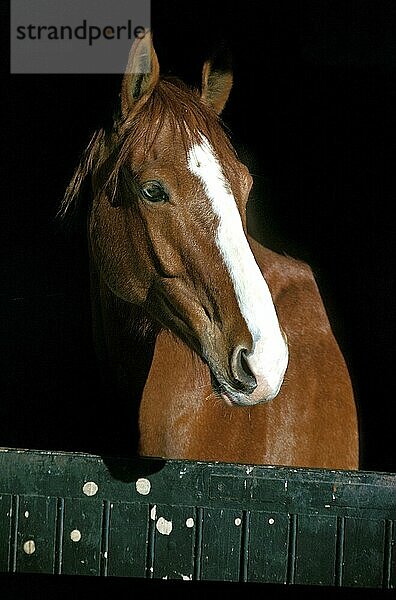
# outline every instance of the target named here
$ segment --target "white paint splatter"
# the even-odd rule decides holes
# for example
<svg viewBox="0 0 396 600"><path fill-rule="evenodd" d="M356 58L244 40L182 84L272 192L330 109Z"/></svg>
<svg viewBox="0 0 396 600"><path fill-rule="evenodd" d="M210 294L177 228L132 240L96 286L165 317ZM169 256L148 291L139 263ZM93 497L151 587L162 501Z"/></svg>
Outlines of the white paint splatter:
<svg viewBox="0 0 396 600"><path fill-rule="evenodd" d="M150 492L151 488L151 484L149 480L145 478L139 478L136 482L135 486L138 493L142 495L148 495Z"/></svg>
<svg viewBox="0 0 396 600"><path fill-rule="evenodd" d="M157 517L157 506L155 503L154 505L150 512L150 517L154 522Z"/></svg>
<svg viewBox="0 0 396 600"><path fill-rule="evenodd" d="M269 518L268 523L271 525L273 525L275 521L273 518Z"/></svg>
<svg viewBox="0 0 396 600"><path fill-rule="evenodd" d="M190 517L191 518L187 518L186 523L186 527L190 528L194 527L194 519Z"/></svg>
<svg viewBox="0 0 396 600"><path fill-rule="evenodd" d="M242 522L240 518L238 517L236 517L234 522L236 526L240 526Z"/></svg>
<svg viewBox="0 0 396 600"><path fill-rule="evenodd" d="M80 541L82 536L81 537L81 533L78 529L74 529L76 530L71 531L70 535L70 539L74 542L78 542Z"/></svg>
<svg viewBox="0 0 396 600"><path fill-rule="evenodd" d="M23 549L26 554L30 555L34 553L36 549L36 546L34 540L27 540L23 545Z"/></svg>
<svg viewBox="0 0 396 600"><path fill-rule="evenodd" d="M89 481L84 484L82 489L84 494L87 496L95 496L98 491L98 486L95 482L91 481Z"/></svg>
<svg viewBox="0 0 396 600"><path fill-rule="evenodd" d="M167 521L164 517L160 517L157 521L156 525L157 531L163 535L168 535L171 533L173 526L172 521Z"/></svg>

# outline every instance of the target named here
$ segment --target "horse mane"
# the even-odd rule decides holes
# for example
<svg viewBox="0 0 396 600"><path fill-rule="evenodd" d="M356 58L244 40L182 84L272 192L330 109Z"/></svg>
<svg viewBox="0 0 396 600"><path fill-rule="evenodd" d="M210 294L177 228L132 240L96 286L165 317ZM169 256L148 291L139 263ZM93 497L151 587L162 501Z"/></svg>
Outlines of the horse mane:
<svg viewBox="0 0 396 600"><path fill-rule="evenodd" d="M166 77L161 79L147 101L126 117L115 114L111 130L101 128L94 133L68 186L58 212L58 217L63 218L77 207L87 187L87 182L95 178L97 182L97 193L105 192L112 202L116 197L120 173L123 167L128 161L134 148L144 149L141 162L150 151L161 128L167 123L179 134L186 153L193 143L201 142L202 135L209 139L226 168L235 152L223 123L212 107L203 103L197 90L191 89L182 81L174 77ZM135 165L135 176L138 172L140 165Z"/></svg>

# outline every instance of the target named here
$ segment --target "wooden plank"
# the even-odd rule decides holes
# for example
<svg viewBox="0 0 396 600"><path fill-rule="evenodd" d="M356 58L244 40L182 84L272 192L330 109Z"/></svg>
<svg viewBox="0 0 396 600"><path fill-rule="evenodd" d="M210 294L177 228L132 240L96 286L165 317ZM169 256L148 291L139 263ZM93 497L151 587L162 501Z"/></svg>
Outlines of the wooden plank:
<svg viewBox="0 0 396 600"><path fill-rule="evenodd" d="M242 524L243 514L242 510L234 509L219 509L205 508L203 511L201 565L200 579L207 580L239 581L240 575Z"/></svg>
<svg viewBox="0 0 396 600"><path fill-rule="evenodd" d="M108 549L108 569L107 574L110 576L120 576L145 577L146 571L146 561L148 538L149 505L141 503L123 503L117 502L111 504L110 513L110 523Z"/></svg>
<svg viewBox="0 0 396 600"><path fill-rule="evenodd" d="M100 575L100 564L102 537L102 503L89 498L85 499L75 498L66 498L64 506L63 531L62 558L61 570L62 574L81 575Z"/></svg>
<svg viewBox="0 0 396 600"><path fill-rule="evenodd" d="M11 536L12 496L8 494L0 495L0 572L6 572L9 568L9 559L11 540Z"/></svg>
<svg viewBox="0 0 396 600"><path fill-rule="evenodd" d="M257 582L280 583L286 583L287 579L288 557L289 521L289 515L284 513L272 512L264 512L252 511L250 517L249 552L248 581Z"/></svg>
<svg viewBox="0 0 396 600"><path fill-rule="evenodd" d="M359 518L346 517L345 522L344 555L342 582L343 586L382 587L384 563L384 550L385 524L384 520L375 520Z"/></svg>
<svg viewBox="0 0 396 600"><path fill-rule="evenodd" d="M335 579L336 552L337 530L337 518L332 516L310 515L298 515L297 522L297 532L295 566L294 583L308 585L334 585Z"/></svg>
<svg viewBox="0 0 396 600"><path fill-rule="evenodd" d="M19 499L16 523L17 525L16 572L39 573L54 573L55 569L57 499L52 497L20 496Z"/></svg>
<svg viewBox="0 0 396 600"><path fill-rule="evenodd" d="M152 574L154 578L163 579L171 579L192 580L194 571L194 556L196 521L195 508L187 506L163 505L152 506L151 517L155 522L154 537L154 559L152 567Z"/></svg>

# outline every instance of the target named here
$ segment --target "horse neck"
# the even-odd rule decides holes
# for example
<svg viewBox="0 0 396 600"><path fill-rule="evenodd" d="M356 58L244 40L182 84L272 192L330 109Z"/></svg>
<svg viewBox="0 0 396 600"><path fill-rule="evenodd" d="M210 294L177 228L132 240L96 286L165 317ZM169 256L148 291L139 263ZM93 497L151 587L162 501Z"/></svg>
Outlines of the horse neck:
<svg viewBox="0 0 396 600"><path fill-rule="evenodd" d="M113 293L100 276L91 261L91 297L93 332L93 339L96 353L101 363L109 366L121 387L138 398L143 388L149 372L154 351L157 332L154 325L140 307L124 301Z"/></svg>

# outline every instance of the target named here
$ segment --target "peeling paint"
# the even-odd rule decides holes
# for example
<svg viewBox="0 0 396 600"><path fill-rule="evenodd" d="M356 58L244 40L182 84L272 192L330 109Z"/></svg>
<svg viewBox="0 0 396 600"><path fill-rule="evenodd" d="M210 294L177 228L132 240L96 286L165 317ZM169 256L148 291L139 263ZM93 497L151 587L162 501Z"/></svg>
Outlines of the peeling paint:
<svg viewBox="0 0 396 600"><path fill-rule="evenodd" d="M160 517L156 523L156 527L159 533L163 535L168 535L171 533L173 526L172 521L167 521L164 517Z"/></svg>

